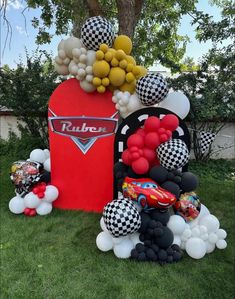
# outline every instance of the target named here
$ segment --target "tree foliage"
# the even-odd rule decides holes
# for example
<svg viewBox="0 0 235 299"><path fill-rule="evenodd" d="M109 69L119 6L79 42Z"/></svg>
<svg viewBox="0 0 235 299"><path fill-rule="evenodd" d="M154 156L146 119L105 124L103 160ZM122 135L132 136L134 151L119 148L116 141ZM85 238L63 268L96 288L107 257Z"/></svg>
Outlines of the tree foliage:
<svg viewBox="0 0 235 299"><path fill-rule="evenodd" d="M25 122L26 127L20 127L25 133L29 133L34 136L38 136L41 140L41 144L44 146L48 146L47 130L47 117L48 101L51 94L61 80L58 77L57 73L55 72L51 57L41 52L37 51L30 57L26 52L27 61L26 66L21 62L18 64L16 69L11 69L7 66L3 66L0 70L0 83L1 87L0 102L0 106L5 106L13 110L13 113L21 120Z"/></svg>
<svg viewBox="0 0 235 299"><path fill-rule="evenodd" d="M188 39L186 36L182 36L177 33L181 18L185 14L195 11L196 0L171 0L167 1L163 0L107 0L73 0L69 1L53 0L46 1L36 0L27 0L28 8L41 8L41 13L40 18L34 18L32 21L33 26L38 29L37 42L40 44L50 42L52 36L49 32L48 29L55 25L55 34L69 34L72 28L75 36L79 37L81 26L87 17L96 15L100 15L104 16L111 21L114 25L119 27L119 34L126 34L133 38L134 44L134 55L138 61L146 66L152 65L154 61L158 61L174 70L179 70L179 62L182 58L185 52L186 43Z"/></svg>

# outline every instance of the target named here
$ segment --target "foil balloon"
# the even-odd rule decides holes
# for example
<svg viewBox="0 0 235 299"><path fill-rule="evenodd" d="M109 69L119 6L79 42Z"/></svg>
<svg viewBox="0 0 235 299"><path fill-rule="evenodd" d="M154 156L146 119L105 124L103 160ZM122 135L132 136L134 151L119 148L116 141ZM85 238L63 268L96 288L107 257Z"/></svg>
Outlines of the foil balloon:
<svg viewBox="0 0 235 299"><path fill-rule="evenodd" d="M19 195L24 196L29 192L32 186L40 180L41 176L42 169L42 165L41 164L37 162L27 161L17 161L12 164L11 169L10 177L12 181L16 188L16 191Z"/></svg>
<svg viewBox="0 0 235 299"><path fill-rule="evenodd" d="M183 217L186 222L189 222L197 218L198 217L200 212L201 206L199 199L199 197L193 192L189 192L191 193L186 193L182 194L179 200L175 203L174 207L176 214L181 216L182 217Z"/></svg>

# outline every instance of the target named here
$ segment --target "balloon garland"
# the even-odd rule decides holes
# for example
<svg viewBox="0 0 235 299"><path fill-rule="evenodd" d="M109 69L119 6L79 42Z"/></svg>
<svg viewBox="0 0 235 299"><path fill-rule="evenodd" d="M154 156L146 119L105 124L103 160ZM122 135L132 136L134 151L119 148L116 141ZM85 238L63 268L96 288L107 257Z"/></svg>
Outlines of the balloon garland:
<svg viewBox="0 0 235 299"><path fill-rule="evenodd" d="M59 194L58 189L54 186L49 184L50 182L50 153L48 149L43 150L39 149L34 149L30 154L30 158L26 161L23 160L15 162L12 164L10 176L11 180L15 187L16 196L11 199L9 203L9 209L12 213L17 214L21 214L23 213L27 216L46 215L51 213L52 209L52 202L56 200Z"/></svg>
<svg viewBox="0 0 235 299"><path fill-rule="evenodd" d="M116 162L114 166L115 187L119 191L118 196L104 207L103 214L100 223L102 231L96 238L97 247L104 252L112 250L118 258L130 258L140 261L153 261L162 264L181 261L184 249L193 258L198 259L217 248L222 249L226 247L226 232L219 228L219 222L200 201L195 191L198 185L198 178L192 173L185 170L190 155L190 142L187 127L182 121L190 111L190 103L187 97L180 91L170 92L166 82L161 74L149 74L144 66L138 65L131 54L132 48L132 42L130 38L124 35L116 35L112 24L101 16L88 18L81 30L81 39L73 37L61 41L58 47L58 55L55 59L55 67L59 74L74 76L80 83L81 88L88 92L94 92L105 93L108 88L113 92L112 100L121 117L131 121L124 121L125 125L120 125L116 136L115 153ZM42 196L44 186L39 186L36 194ZM126 134L126 140L118 141Z"/></svg>

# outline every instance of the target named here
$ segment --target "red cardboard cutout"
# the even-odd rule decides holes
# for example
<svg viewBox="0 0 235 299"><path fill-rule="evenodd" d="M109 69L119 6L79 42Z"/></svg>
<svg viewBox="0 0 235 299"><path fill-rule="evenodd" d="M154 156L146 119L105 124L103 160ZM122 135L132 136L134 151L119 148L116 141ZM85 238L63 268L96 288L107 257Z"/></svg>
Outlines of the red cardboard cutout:
<svg viewBox="0 0 235 299"><path fill-rule="evenodd" d="M59 85L50 98L49 107L49 129L51 160L51 181L59 190L59 198L54 202L54 206L63 209L81 209L87 211L92 211L101 212L105 204L113 199L113 155L114 133L117 123L117 119L112 118L116 111L112 99L112 93L108 91L102 94L96 92L92 93L87 93L81 89L79 82L75 79L70 79Z"/></svg>

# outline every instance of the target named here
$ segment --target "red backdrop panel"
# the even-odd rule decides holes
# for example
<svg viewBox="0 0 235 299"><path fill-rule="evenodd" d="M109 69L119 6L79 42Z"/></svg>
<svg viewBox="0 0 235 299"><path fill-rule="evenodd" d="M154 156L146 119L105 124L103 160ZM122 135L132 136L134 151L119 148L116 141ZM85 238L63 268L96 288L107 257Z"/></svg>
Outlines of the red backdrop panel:
<svg viewBox="0 0 235 299"><path fill-rule="evenodd" d="M54 206L63 209L81 209L87 211L93 211L100 212L106 203L112 200L113 192L113 156L114 134L107 137L98 138L85 155L70 137L61 135L53 131L50 125L49 131L51 158L51 174L52 184L58 187L60 193L58 199L54 202ZM50 98L49 107L49 116L68 117L86 116L87 117L99 117L110 118L116 111L112 100L112 93L108 91L103 94L95 92L90 94L82 90L79 83L76 79L70 79L59 85Z"/></svg>

